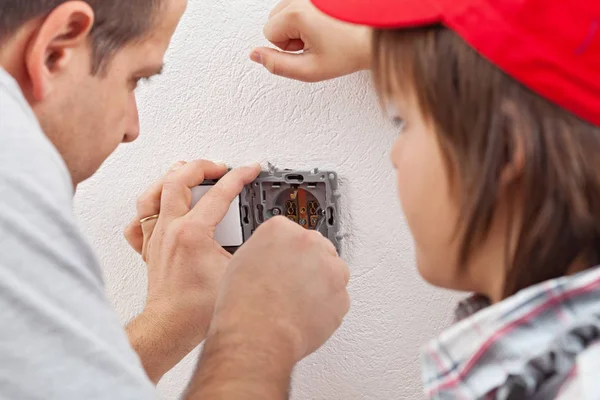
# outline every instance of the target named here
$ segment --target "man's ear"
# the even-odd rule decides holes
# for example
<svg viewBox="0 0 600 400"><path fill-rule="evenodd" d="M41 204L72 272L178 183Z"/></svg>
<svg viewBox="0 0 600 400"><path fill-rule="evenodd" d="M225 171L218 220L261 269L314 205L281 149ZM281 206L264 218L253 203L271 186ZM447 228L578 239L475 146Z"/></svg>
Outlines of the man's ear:
<svg viewBox="0 0 600 400"><path fill-rule="evenodd" d="M67 1L56 8L44 19L37 33L31 42L27 50L25 62L27 71L31 80L33 97L37 101L43 100L53 89L53 81L55 77L68 70L69 63L73 61L73 52L89 45L89 35L94 23L94 12L88 4L82 1Z"/></svg>

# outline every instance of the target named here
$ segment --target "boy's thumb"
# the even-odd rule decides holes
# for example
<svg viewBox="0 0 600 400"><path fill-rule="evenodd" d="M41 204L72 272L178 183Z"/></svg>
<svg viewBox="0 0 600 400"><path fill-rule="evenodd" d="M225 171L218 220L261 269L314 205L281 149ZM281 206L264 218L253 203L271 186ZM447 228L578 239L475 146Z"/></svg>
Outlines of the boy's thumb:
<svg viewBox="0 0 600 400"><path fill-rule="evenodd" d="M311 65L312 58L311 55L284 52L269 48L258 48L253 51L250 56L251 60L264 66L270 72L275 75L302 81L309 82L314 81L316 77L312 76L313 69Z"/></svg>

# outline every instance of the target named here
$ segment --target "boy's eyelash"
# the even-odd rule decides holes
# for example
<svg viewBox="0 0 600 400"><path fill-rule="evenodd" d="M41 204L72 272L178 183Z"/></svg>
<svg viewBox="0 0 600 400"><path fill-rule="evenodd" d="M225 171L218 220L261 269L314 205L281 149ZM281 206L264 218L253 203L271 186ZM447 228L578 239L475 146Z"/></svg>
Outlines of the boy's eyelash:
<svg viewBox="0 0 600 400"><path fill-rule="evenodd" d="M393 117L392 120L393 125L398 129L400 129L400 131L403 131L405 127L406 123L405 120L399 117Z"/></svg>

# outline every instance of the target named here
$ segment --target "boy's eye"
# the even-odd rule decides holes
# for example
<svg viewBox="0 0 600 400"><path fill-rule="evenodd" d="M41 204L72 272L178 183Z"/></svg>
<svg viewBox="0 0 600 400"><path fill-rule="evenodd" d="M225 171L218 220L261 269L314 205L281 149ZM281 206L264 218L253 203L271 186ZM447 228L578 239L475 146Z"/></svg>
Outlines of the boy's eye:
<svg viewBox="0 0 600 400"><path fill-rule="evenodd" d="M404 119L403 119L399 117L393 117L392 120L393 125L402 133L404 130L406 124Z"/></svg>

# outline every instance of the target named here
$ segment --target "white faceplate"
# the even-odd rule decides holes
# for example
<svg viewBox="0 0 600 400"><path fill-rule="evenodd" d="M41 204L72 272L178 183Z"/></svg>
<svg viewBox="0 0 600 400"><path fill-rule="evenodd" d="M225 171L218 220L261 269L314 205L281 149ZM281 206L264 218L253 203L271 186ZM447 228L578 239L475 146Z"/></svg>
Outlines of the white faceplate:
<svg viewBox="0 0 600 400"><path fill-rule="evenodd" d="M243 237L240 212L239 208L240 202L239 195L232 203L227 214L221 223L217 227L215 233L215 239L222 247L237 247L243 245ZM212 186L204 185L195 187L192 190L192 207L196 205L201 198L210 190Z"/></svg>

